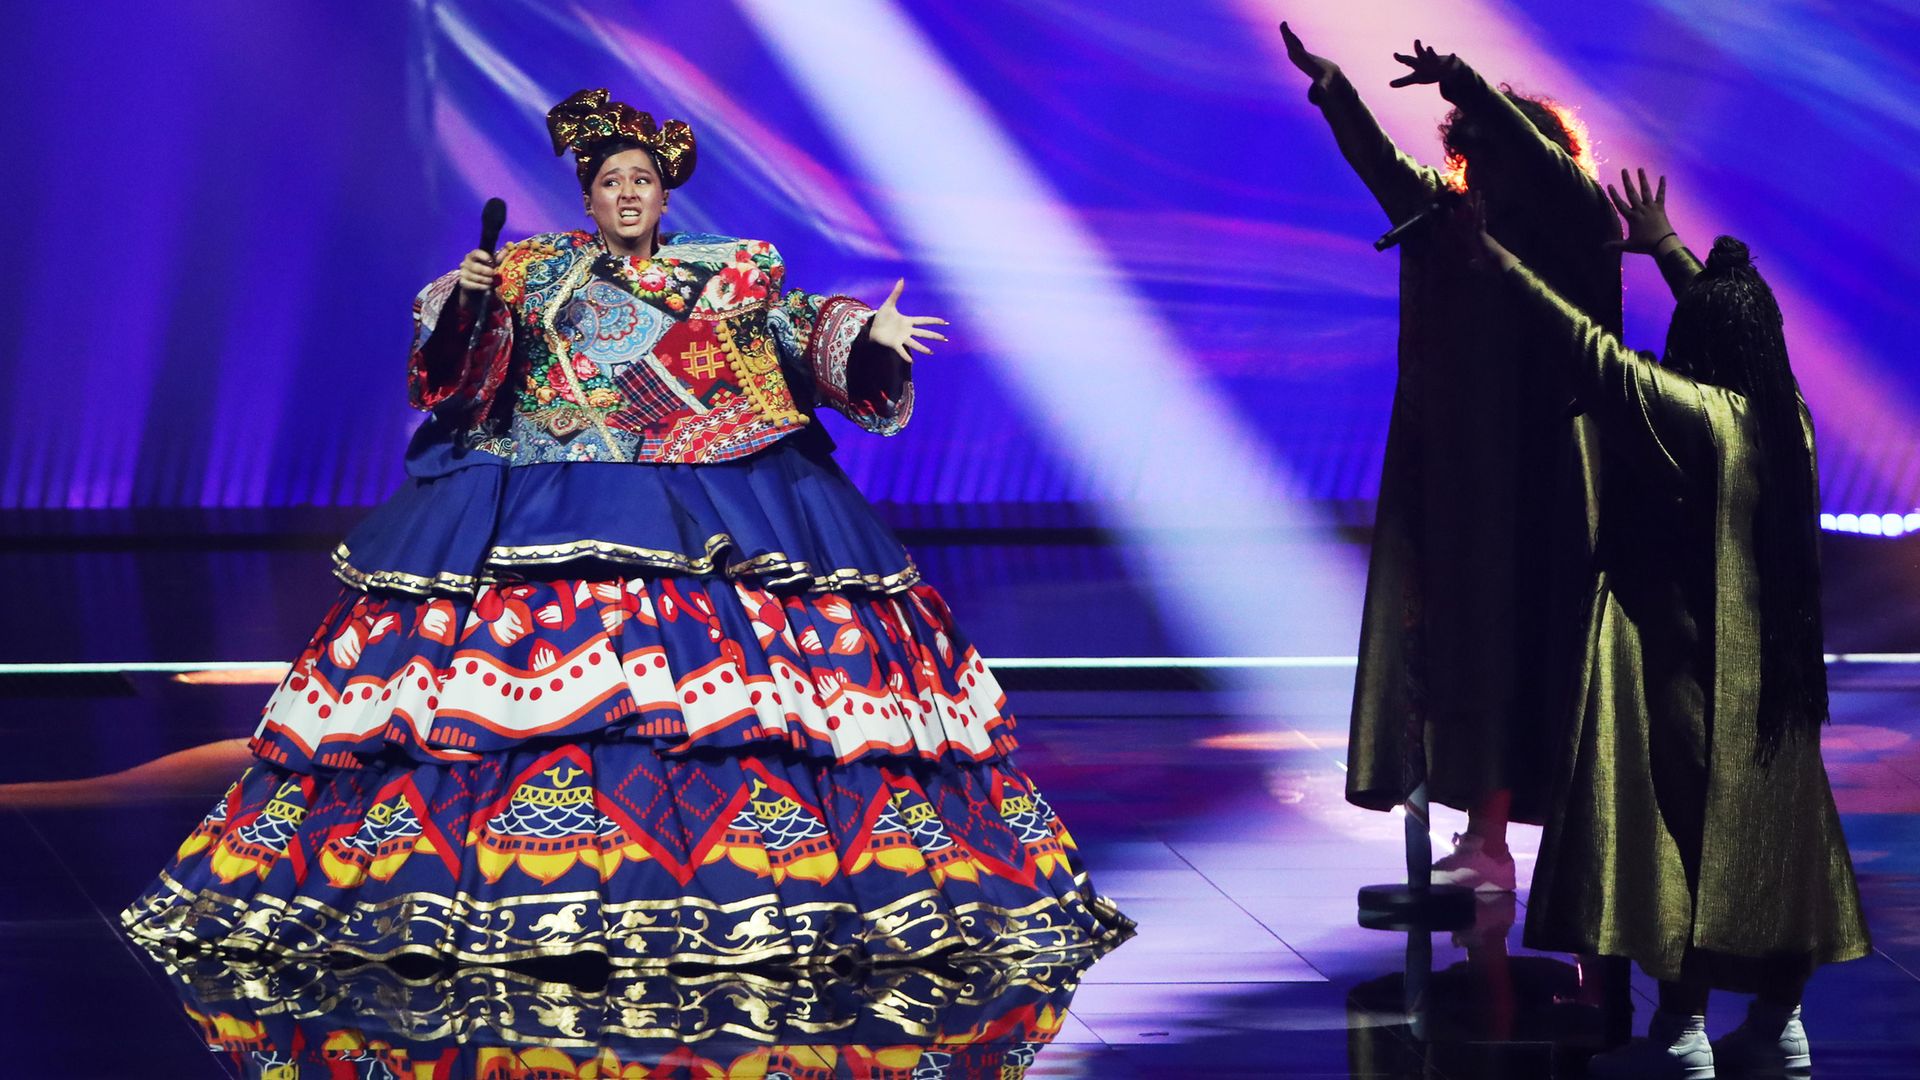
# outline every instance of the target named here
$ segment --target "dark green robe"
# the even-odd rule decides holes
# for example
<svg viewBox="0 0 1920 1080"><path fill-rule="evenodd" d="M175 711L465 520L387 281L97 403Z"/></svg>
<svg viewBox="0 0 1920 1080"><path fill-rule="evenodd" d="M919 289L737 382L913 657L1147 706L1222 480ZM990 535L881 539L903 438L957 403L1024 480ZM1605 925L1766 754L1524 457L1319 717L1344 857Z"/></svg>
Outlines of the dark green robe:
<svg viewBox="0 0 1920 1080"><path fill-rule="evenodd" d="M1543 350L1563 345L1542 340L1499 284L1415 236L1402 249L1399 372L1378 499L1351 721L1347 799L1382 811L1401 803L1424 776L1433 800L1470 810L1496 791L1511 790L1514 820L1543 822L1558 731L1548 722L1577 668L1580 599L1585 592L1590 525L1584 514L1594 495L1591 431L1570 410L1571 397ZM1602 187L1470 68L1442 83L1441 90L1495 145L1527 200L1489 207L1491 232L1606 327L1621 325L1620 257L1603 246L1621 233ZM1444 177L1398 150L1342 76L1315 95L1345 156L1393 222L1401 221L1435 197Z"/></svg>
<svg viewBox="0 0 1920 1080"><path fill-rule="evenodd" d="M1752 419L1741 395L1676 374L1626 347L1521 267L1501 282L1560 333L1576 392L1599 430L1607 485L1601 505L1583 667L1527 911L1526 940L1531 948L1628 956L1657 979L1679 980L1684 961L1725 989L1757 991L1769 961L1776 972L1863 956L1870 948L1857 888L1815 732L1789 740L1765 766L1756 759L1756 720L1760 673L1760 609L1752 533L1761 472ZM1814 432L1802 409L1809 451Z"/></svg>

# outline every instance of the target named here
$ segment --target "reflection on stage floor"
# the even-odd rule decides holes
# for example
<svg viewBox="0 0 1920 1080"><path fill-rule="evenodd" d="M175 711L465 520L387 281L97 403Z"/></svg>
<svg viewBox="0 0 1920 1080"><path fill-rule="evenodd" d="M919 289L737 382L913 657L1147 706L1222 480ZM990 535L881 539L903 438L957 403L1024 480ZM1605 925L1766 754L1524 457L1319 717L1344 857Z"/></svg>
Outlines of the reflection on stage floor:
<svg viewBox="0 0 1920 1080"><path fill-rule="evenodd" d="M1482 899L1471 929L1411 937L1357 926L1355 889L1400 874L1400 821L1347 806L1341 797L1350 668L1276 670L1245 681L1133 673L1103 689L1100 676L1009 672L1026 768L1073 830L1099 887L1139 923L1138 935L1102 958L1062 957L1012 969L947 965L921 970L630 974L564 965L532 971L230 966L144 954L120 936L113 920L223 790L267 688L242 682L183 683L158 672L0 680L0 981L11 991L0 1015L0 1075L26 1077L965 1077L1579 1077L1590 1054L1646 1022L1652 986L1614 965L1526 951L1520 940L1537 830L1519 830L1520 894ZM1878 947L1870 957L1816 975L1805 1014L1820 1078L1920 1076L1920 757L1920 668L1858 664L1836 668L1836 714L1825 749ZM17 609L4 658L281 660L296 650L331 589L305 552L194 553L200 579L262 590L198 612L174 604L180 577L132 566L68 597L89 610ZM976 552L966 560L933 554L958 614L990 655L1048 655L1044 641L1086 643L1090 635L1022 602L1010 574L1118 574L1111 566L1018 553L997 562ZM1097 642L1112 654L1156 652L1160 625L1143 611L1136 640ZM34 557L78 582L86 555ZM1710 1030L1732 1028L1742 1004L1716 1000ZM1106 600L1119 612L1138 599L1110 582ZM1436 815L1436 842L1464 823L1444 810Z"/></svg>

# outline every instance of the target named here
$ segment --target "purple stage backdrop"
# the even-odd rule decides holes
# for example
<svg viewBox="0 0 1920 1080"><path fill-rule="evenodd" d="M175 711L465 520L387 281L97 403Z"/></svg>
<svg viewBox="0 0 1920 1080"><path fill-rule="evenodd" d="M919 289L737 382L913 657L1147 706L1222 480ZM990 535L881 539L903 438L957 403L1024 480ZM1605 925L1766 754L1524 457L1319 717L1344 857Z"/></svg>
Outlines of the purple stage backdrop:
<svg viewBox="0 0 1920 1080"><path fill-rule="evenodd" d="M1388 89L1392 52L1419 37L1516 86L1578 107L1606 169L1642 164L1670 175L1675 222L1703 248L1716 230L1744 237L1783 296L1792 347L1822 434L1828 511L1899 515L1920 507L1920 368L1910 357L1920 334L1920 7L1894 0L1839 4L1653 0L1598 4L1499 3L988 0L582 3L565 0L356 0L319 4L35 4L12 11L0 51L4 199L20 249L0 298L0 383L5 389L0 508L370 505L391 489L411 423L402 388L410 297L472 245L483 198L506 197L509 237L583 222L570 162L552 156L541 119L547 105L588 85L696 127L701 163L668 223L765 238L780 244L796 286L878 299L904 273L904 310L952 317L954 345L920 366L921 409L907 434L881 441L839 427L844 464L873 499L902 503L1177 504L1203 525L1234 500L1295 502L1310 521L1328 504L1364 505L1374 494L1393 375L1396 263L1368 246L1384 224L1282 56L1274 26L1282 16L1346 69L1409 152L1433 161L1443 104L1431 88ZM1658 348L1668 300L1652 269L1635 259L1628 276L1629 341Z"/></svg>

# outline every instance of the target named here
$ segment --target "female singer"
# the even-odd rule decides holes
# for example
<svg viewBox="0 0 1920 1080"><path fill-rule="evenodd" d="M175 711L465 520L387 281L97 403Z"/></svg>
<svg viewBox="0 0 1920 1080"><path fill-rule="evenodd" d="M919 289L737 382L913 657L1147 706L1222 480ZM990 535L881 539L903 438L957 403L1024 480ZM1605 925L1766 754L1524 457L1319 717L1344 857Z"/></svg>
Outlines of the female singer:
<svg viewBox="0 0 1920 1080"><path fill-rule="evenodd" d="M1014 723L994 678L903 549L835 464L814 413L824 404L883 436L902 430L913 408L912 360L941 340L940 319L902 315L899 284L880 307L788 289L781 255L765 241L659 230L662 216L696 164L693 133L590 90L574 94L547 117L556 153L572 150L590 230L542 234L466 258L417 297L409 391L428 416L408 451L408 482L334 553L344 591L263 711L250 765L123 921L150 943L263 953L493 963L590 952L629 965L906 961L939 953L1006 955L1103 947L1131 925L1091 889L1067 830L1011 758Z"/></svg>

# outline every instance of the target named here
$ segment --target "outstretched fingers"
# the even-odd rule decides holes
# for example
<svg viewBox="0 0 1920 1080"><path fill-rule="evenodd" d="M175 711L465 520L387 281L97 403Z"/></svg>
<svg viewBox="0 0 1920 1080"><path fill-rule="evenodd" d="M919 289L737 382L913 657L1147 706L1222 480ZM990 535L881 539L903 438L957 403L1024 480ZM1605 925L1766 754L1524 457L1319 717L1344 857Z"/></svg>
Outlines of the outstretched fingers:
<svg viewBox="0 0 1920 1080"><path fill-rule="evenodd" d="M1621 170L1621 187L1625 194L1626 209L1621 213L1627 213L1638 208L1640 201L1634 185L1633 177L1628 169L1624 167Z"/></svg>
<svg viewBox="0 0 1920 1080"><path fill-rule="evenodd" d="M1603 243L1606 250L1651 253L1664 238L1661 234L1673 235L1665 213L1666 177L1660 175L1657 186L1651 181L1643 167L1633 171L1622 168L1619 190L1608 184L1605 189L1610 203L1626 222L1627 233L1625 237Z"/></svg>
<svg viewBox="0 0 1920 1080"><path fill-rule="evenodd" d="M1415 39L1412 54L1394 53L1393 58L1411 70L1388 84L1397 88L1411 85L1438 82L1442 77L1443 62L1436 49L1425 46L1423 41Z"/></svg>
<svg viewBox="0 0 1920 1080"><path fill-rule="evenodd" d="M1310 74L1314 73L1309 68L1310 55L1298 35L1292 31L1287 22L1283 21L1280 25L1280 29L1289 59L1298 67Z"/></svg>

